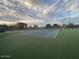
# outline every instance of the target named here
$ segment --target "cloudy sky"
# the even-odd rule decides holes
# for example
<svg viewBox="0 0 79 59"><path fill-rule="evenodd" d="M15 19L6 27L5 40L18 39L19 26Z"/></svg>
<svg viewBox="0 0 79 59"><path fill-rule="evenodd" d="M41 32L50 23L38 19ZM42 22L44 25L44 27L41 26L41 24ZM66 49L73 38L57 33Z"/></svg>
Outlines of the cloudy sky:
<svg viewBox="0 0 79 59"><path fill-rule="evenodd" d="M68 23L68 18L70 14L71 22L78 24L79 22L79 0L0 0L0 23L7 23L20 22L24 22L30 24L45 24L49 23L52 24L56 23L60 24L64 23Z"/></svg>

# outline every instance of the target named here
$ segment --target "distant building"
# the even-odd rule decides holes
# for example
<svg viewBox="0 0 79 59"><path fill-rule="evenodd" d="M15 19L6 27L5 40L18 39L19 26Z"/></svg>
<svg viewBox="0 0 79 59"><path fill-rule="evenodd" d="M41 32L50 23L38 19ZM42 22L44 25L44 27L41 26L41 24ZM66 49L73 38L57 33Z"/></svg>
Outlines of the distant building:
<svg viewBox="0 0 79 59"><path fill-rule="evenodd" d="M38 29L38 25L33 25L33 29Z"/></svg>
<svg viewBox="0 0 79 59"><path fill-rule="evenodd" d="M53 28L60 28L60 25L56 24L53 24Z"/></svg>
<svg viewBox="0 0 79 59"><path fill-rule="evenodd" d="M69 23L67 26L67 28L74 28L74 24L73 23Z"/></svg>
<svg viewBox="0 0 79 59"><path fill-rule="evenodd" d="M46 29L52 28L51 24L46 24L46 28L45 26Z"/></svg>
<svg viewBox="0 0 79 59"><path fill-rule="evenodd" d="M27 29L27 24L19 22L17 24L18 29L23 30L23 29Z"/></svg>

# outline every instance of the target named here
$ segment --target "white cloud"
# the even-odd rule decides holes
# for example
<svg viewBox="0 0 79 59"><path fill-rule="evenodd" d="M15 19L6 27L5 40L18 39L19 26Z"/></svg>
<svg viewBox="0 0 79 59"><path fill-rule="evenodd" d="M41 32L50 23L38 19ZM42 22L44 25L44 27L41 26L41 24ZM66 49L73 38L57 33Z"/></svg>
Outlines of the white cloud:
<svg viewBox="0 0 79 59"><path fill-rule="evenodd" d="M78 4L79 0L69 0L65 2L65 7L67 10L78 11L79 9L79 2Z"/></svg>
<svg viewBox="0 0 79 59"><path fill-rule="evenodd" d="M25 17L21 18L24 20L20 20L17 22L23 22L29 24L39 24L44 23L44 20L37 19L27 16L29 17Z"/></svg>
<svg viewBox="0 0 79 59"><path fill-rule="evenodd" d="M60 17L63 18L64 17L62 13L62 11L68 10L72 10L72 12L77 11L79 11L79 2L78 4L79 0L56 0L56 2L51 4L50 5L47 1L48 4L43 4L45 3L42 4L37 1L39 0L35 1L37 0L1 0L2 2L0 4L0 20L9 21L13 21L11 20L16 21L21 21L31 23L35 23L33 22L37 23L41 23L46 21L46 20L50 21L52 18L52 22L54 22L53 18L54 19L56 17L59 19L61 18L56 16L62 16ZM64 10L63 6L64 4L65 5L65 9ZM53 16L51 18L49 15L49 14ZM75 14L74 12L74 16L78 16ZM59 5L60 4L61 4L64 3L63 5ZM54 14L55 17L53 17ZM65 2L60 2L63 1ZM50 0L52 1L54 0ZM71 16L73 16L72 14ZM29 15L29 19L28 17Z"/></svg>

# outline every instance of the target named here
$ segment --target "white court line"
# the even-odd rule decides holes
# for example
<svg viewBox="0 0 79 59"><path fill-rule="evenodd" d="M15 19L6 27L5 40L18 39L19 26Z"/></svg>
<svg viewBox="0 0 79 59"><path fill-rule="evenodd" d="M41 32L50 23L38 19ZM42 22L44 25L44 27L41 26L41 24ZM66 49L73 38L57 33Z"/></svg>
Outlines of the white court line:
<svg viewBox="0 0 79 59"><path fill-rule="evenodd" d="M56 38L58 34L59 30L55 30L57 31L54 31L48 34L46 37L50 37L51 35L51 38Z"/></svg>
<svg viewBox="0 0 79 59"><path fill-rule="evenodd" d="M59 30L58 30L55 35L54 38L56 38L59 32Z"/></svg>

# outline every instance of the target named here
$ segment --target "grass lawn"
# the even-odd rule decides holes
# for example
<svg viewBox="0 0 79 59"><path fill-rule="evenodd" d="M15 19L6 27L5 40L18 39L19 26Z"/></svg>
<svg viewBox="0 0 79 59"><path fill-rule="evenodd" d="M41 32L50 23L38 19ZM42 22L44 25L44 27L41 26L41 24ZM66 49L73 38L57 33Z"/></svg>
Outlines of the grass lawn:
<svg viewBox="0 0 79 59"><path fill-rule="evenodd" d="M0 35L0 56L3 55L9 55L12 57L8 58L3 58L6 59L79 59L79 29L74 29L68 30L70 29L65 29L61 31L59 31L59 33L57 37L58 38L52 38L54 39L50 38L47 38L29 37L23 35L23 36L18 33L19 32L15 33L10 33L6 35L6 33L2 35ZM1 56L0 59L2 58Z"/></svg>

